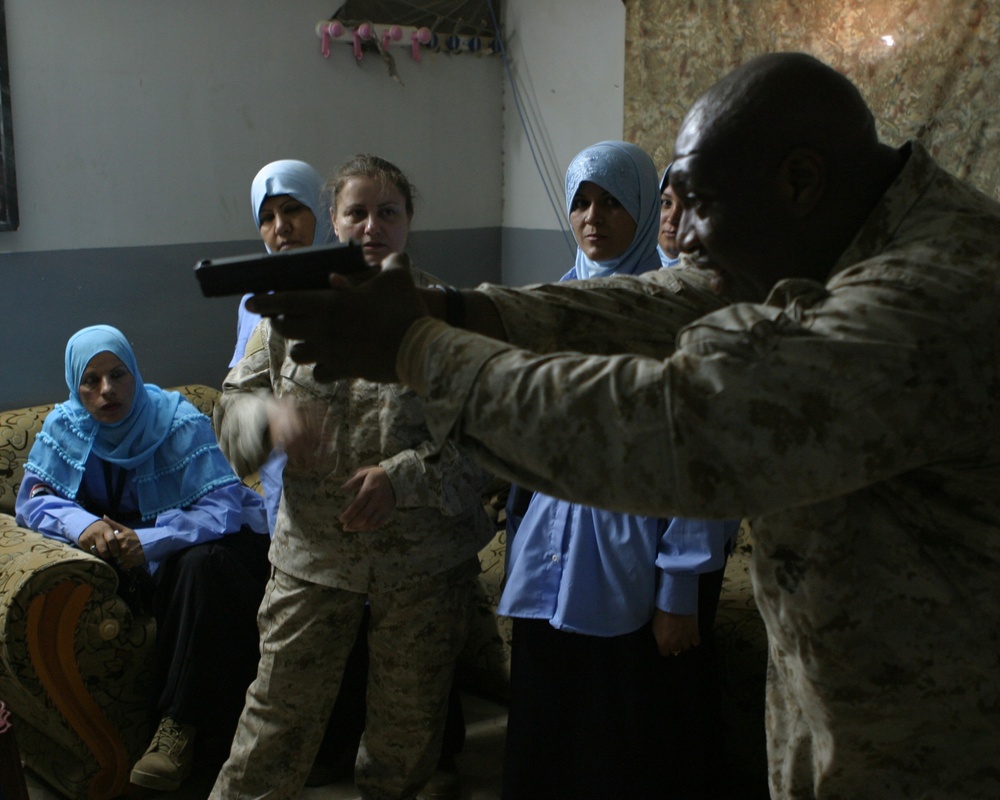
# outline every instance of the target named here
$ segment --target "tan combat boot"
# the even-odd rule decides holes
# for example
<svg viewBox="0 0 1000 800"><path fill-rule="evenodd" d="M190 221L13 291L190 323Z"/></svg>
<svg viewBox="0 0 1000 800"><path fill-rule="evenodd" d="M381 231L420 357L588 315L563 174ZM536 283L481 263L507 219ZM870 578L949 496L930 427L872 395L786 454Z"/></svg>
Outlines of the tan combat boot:
<svg viewBox="0 0 1000 800"><path fill-rule="evenodd" d="M145 754L133 767L130 778L132 784L146 788L164 791L173 791L179 788L181 784L190 774L192 769L195 732L194 726L179 724L168 716L164 716Z"/></svg>

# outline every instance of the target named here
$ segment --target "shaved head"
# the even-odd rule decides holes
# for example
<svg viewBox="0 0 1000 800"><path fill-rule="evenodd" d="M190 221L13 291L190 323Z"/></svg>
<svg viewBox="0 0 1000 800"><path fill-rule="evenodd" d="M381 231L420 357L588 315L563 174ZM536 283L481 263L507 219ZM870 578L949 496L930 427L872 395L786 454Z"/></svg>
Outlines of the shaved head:
<svg viewBox="0 0 1000 800"><path fill-rule="evenodd" d="M811 56L800 53L774 53L755 58L728 74L700 96L686 117L677 140L678 151L687 153L693 144L701 151L720 156L737 151L742 159L754 156L775 159L792 147L805 146L815 148L829 158L838 160L862 148L875 148L877 140L873 115L856 87L842 74Z"/></svg>
<svg viewBox="0 0 1000 800"><path fill-rule="evenodd" d="M735 299L761 300L779 280L796 277L823 281L901 165L899 153L877 142L874 117L857 88L845 76L811 56L799 53L774 53L755 58L725 76L695 100L678 133L669 180L684 208L676 238L681 251L693 255L699 264L718 273L717 285Z"/></svg>

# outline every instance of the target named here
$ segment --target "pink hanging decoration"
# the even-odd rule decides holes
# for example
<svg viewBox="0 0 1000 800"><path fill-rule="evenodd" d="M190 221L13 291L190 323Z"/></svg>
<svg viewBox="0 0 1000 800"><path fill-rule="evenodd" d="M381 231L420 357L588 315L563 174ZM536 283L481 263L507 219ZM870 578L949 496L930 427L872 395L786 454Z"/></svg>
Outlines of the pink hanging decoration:
<svg viewBox="0 0 1000 800"><path fill-rule="evenodd" d="M421 62L420 44L427 45L431 39L431 32L427 27L423 27L411 33L411 57L418 62Z"/></svg>
<svg viewBox="0 0 1000 800"><path fill-rule="evenodd" d="M381 42L382 42L382 50L387 50L391 41L401 41L403 34L402 29L398 26L394 25L383 30Z"/></svg>
<svg viewBox="0 0 1000 800"><path fill-rule="evenodd" d="M340 21L334 20L323 26L322 30L321 51L324 58L329 58L330 54L330 38L338 38L344 34L344 27Z"/></svg>
<svg viewBox="0 0 1000 800"><path fill-rule="evenodd" d="M355 58L359 61L363 60L362 40L371 39L373 32L373 28L371 24L366 22L358 26L355 30L353 36L353 45Z"/></svg>

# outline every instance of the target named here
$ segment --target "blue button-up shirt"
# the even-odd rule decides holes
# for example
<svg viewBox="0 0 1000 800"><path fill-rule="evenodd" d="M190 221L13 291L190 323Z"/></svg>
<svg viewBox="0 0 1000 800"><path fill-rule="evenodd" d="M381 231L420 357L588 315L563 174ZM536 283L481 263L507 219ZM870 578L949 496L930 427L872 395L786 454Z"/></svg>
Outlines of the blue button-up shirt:
<svg viewBox="0 0 1000 800"><path fill-rule="evenodd" d="M726 548L740 526L738 521L721 521L640 517L574 504L536 493L515 536L508 543L507 579L497 613L507 616L546 619L557 629L598 636L615 636L635 631L651 619L655 607L674 614L696 614L698 601L698 575L724 567Z"/></svg>

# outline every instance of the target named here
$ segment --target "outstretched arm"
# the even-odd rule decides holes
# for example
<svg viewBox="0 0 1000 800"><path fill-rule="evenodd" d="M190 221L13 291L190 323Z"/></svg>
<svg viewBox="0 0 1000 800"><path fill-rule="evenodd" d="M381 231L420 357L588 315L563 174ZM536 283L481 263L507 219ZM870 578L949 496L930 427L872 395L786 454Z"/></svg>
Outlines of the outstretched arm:
<svg viewBox="0 0 1000 800"><path fill-rule="evenodd" d="M447 292L434 288L417 288L412 280L407 257L398 254L388 257L381 272L355 287L343 276L331 274L329 291L284 292L253 296L247 308L271 318L274 329L289 339L300 340L292 347L291 356L299 363L315 363L314 375L320 382L329 382L340 378L361 377L377 382L396 383L396 353L407 330L415 320L425 317L447 318ZM502 341L506 338L501 320L490 298L473 291L462 291L461 327Z"/></svg>
<svg viewBox="0 0 1000 800"><path fill-rule="evenodd" d="M304 340L291 351L295 361L317 364L316 377L324 381L345 377L362 377L381 382L398 381L395 363L400 344L413 321L423 318L441 319L456 327L539 353L573 351L596 354L629 353L661 358L673 351L677 332L697 318L729 302L712 290L708 274L696 269L661 270L638 277L629 276L512 288L484 284L476 290L447 291L415 287L404 255L392 255L383 264L383 270L363 283L354 286L342 276L332 275L330 291L283 292L252 297L247 307L273 319L273 327L289 339Z"/></svg>

